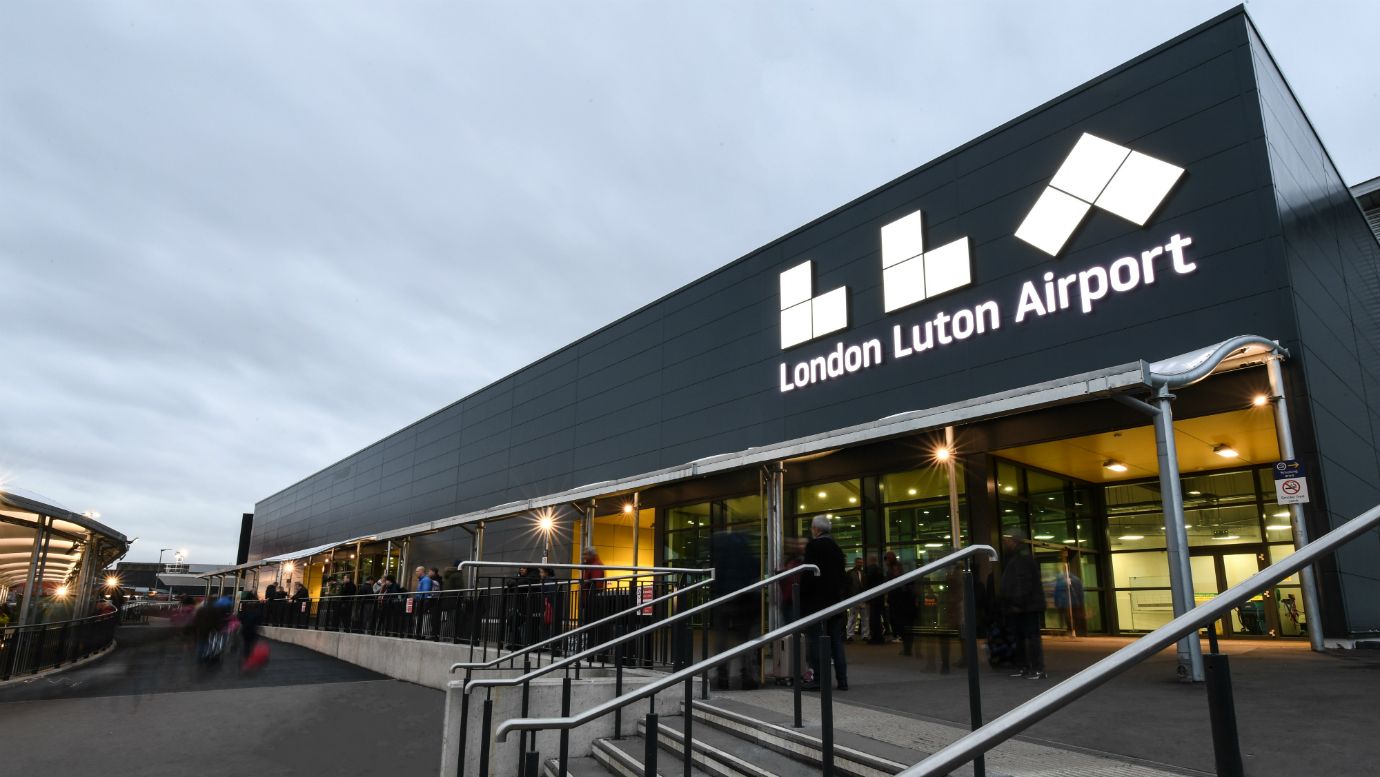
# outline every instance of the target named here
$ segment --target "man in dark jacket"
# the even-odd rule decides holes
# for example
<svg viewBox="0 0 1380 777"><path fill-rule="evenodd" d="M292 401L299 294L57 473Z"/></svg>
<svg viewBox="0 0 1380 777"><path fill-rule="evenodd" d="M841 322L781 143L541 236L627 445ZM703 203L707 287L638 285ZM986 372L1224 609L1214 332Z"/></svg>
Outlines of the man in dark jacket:
<svg viewBox="0 0 1380 777"><path fill-rule="evenodd" d="M804 563L816 565L820 570L818 576L803 574L801 589L801 615L811 615L841 601L846 587L844 554L832 538L830 520L821 515L812 518L811 531L813 538L805 547ZM823 633L829 634L835 677L838 690L848 690L846 662L844 651L844 635L845 615L840 611L826 621L823 629L817 624L806 631L807 649L807 660L816 673L815 680L802 686L806 690L817 690L820 661L818 639Z"/></svg>
<svg viewBox="0 0 1380 777"><path fill-rule="evenodd" d="M1031 679L1043 679L1047 677L1042 653L1041 630L1046 602L1038 566L1031 555L1024 532L1017 528L1004 533L1002 542L1004 551L1003 570L999 589L1001 604L1020 646L1020 662L1022 666L1020 673L1011 676Z"/></svg>

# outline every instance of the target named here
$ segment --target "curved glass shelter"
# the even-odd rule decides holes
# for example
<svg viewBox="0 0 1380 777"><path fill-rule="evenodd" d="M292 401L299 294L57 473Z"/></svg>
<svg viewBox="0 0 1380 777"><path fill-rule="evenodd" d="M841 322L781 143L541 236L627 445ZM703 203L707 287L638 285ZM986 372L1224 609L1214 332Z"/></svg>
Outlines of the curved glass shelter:
<svg viewBox="0 0 1380 777"><path fill-rule="evenodd" d="M122 557L128 550L130 541L125 535L98 522L92 517L71 511L40 495L10 486L0 487L0 600L17 605L11 626L81 617L88 614L93 602L91 591L100 570Z"/></svg>

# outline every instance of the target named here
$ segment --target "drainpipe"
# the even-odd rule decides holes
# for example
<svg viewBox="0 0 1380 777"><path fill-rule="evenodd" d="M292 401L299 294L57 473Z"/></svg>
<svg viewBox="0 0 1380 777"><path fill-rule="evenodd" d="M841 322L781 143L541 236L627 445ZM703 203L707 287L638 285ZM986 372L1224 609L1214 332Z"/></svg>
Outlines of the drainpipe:
<svg viewBox="0 0 1380 777"><path fill-rule="evenodd" d="M1290 420L1283 390L1283 378L1278 356L1273 355L1266 361L1270 387L1270 400L1273 406L1279 451L1282 460L1295 459ZM1299 571L1311 649L1316 652L1324 652L1324 647L1318 594L1314 565L1308 565ZM1290 504L1289 508L1296 549L1302 549L1309 541L1302 504Z"/></svg>

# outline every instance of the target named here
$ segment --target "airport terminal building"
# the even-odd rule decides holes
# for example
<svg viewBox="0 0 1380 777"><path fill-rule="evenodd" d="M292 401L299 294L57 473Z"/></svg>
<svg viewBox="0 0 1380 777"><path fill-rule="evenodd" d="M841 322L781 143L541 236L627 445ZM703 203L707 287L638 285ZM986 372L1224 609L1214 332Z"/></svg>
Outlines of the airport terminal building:
<svg viewBox="0 0 1380 777"><path fill-rule="evenodd" d="M1237 8L1045 104L257 503L248 546L249 563L286 563L314 588L328 571L373 574L407 565L447 566L455 558L568 560L592 544L606 563L709 565L714 531L745 533L767 568L779 566L816 515L827 515L849 560L894 552L907 569L960 543L997 544L1003 530L1024 529L1049 584L1082 599L1076 617L1051 605L1046 626L1109 634L1145 632L1171 618L1171 534L1163 510L1153 408L1171 408L1193 596L1207 598L1293 551L1302 529L1313 538L1380 502L1380 245L1245 12ZM1380 543L1372 532L1317 568L1319 612L1308 611L1298 578L1290 578L1219 625L1225 635L1297 637L1319 622L1326 637L1343 640L1380 634ZM1307 503L1279 504L1275 464L1296 460ZM947 615L922 593L922 628L948 629ZM537 530L539 516L554 517L554 537Z"/></svg>

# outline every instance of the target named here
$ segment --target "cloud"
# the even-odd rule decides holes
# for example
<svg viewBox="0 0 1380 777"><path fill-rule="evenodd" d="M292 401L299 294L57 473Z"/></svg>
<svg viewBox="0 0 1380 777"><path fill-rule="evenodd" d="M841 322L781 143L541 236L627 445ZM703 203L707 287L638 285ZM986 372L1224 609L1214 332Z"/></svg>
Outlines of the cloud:
<svg viewBox="0 0 1380 777"><path fill-rule="evenodd" d="M240 514L254 502L1201 21L1213 10L1195 1L1117 9L1086 3L1004 8L934 3L582 4L110 3L11 7L0 33L0 327L8 371L0 386L0 473L142 539L131 558L153 559L158 547L188 547L193 563L232 561ZM1376 21L1373 7L1356 4L1335 11L1274 6L1252 10L1343 169L1355 181L1380 171L1371 142L1378 100L1351 59Z"/></svg>

